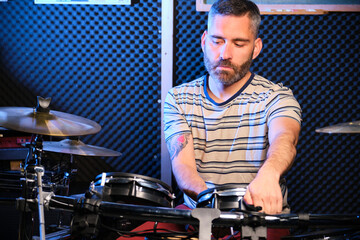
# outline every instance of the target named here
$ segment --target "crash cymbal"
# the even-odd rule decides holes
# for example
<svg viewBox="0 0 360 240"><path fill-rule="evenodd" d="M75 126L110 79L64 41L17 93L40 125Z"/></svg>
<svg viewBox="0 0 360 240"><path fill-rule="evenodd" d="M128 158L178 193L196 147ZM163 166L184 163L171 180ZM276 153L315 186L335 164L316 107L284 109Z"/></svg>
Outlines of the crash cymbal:
<svg viewBox="0 0 360 240"><path fill-rule="evenodd" d="M101 126L95 122L82 117L70 114L51 110L47 112L37 112L34 108L18 107L0 107L0 126L18 131L44 135L57 136L78 136L91 134L95 134L101 130Z"/></svg>
<svg viewBox="0 0 360 240"><path fill-rule="evenodd" d="M325 128L316 129L316 132L321 133L360 133L360 121L356 121L352 122L342 123L331 126L323 127Z"/></svg>
<svg viewBox="0 0 360 240"><path fill-rule="evenodd" d="M119 152L115 151L101 147L99 147L91 145L87 145L81 141L79 140L64 139L64 140L58 142L52 141L44 141L43 144L43 150L52 152L69 154L87 156L105 156L110 157L115 156L119 156L122 154Z"/></svg>

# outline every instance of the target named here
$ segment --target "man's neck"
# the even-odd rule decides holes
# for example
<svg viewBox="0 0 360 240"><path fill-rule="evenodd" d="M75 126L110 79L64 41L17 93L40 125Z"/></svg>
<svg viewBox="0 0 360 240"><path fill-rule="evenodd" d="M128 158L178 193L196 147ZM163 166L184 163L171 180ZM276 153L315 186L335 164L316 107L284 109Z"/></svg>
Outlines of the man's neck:
<svg viewBox="0 0 360 240"><path fill-rule="evenodd" d="M220 103L224 102L230 98L240 90L245 84L250 77L252 72L248 72L242 79L235 83L231 85L227 86L215 79L213 79L209 74L209 78L207 88L209 96L215 101L215 102Z"/></svg>

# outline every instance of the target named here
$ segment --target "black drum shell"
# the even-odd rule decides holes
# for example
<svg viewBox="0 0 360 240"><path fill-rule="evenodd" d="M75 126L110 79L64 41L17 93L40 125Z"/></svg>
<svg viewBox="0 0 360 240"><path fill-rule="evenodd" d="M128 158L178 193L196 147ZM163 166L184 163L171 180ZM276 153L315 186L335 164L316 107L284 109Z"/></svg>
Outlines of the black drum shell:
<svg viewBox="0 0 360 240"><path fill-rule="evenodd" d="M100 193L100 198L105 201L115 202L138 205L159 206L172 208L174 196L173 196L171 187L159 180L151 177L131 173L115 172L110 172L106 173L100 174L95 178L93 185L94 190L98 193Z"/></svg>

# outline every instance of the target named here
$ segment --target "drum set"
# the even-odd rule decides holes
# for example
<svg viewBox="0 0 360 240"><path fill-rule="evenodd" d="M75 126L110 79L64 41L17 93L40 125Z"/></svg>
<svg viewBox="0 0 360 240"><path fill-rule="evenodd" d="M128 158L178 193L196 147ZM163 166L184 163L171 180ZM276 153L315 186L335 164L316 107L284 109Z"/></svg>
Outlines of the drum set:
<svg viewBox="0 0 360 240"><path fill-rule="evenodd" d="M38 97L38 103L35 108L13 107L0 107L0 126L9 129L32 134L31 141L26 144L28 154L21 168L22 176L21 182L22 194L16 201L16 207L21 212L18 239L116 239L116 237L104 234L109 232L120 233L124 236L137 236L132 230L146 221L195 225L193 232L171 232L163 233L157 232L155 223L152 230L139 235L149 239L166 239L170 237L174 239L198 238L202 240L210 240L213 227L228 228L240 231L242 239L266 239L266 228L295 228L299 227L346 228L346 233L336 233L343 236L350 232L356 234L360 232L360 216L356 214L350 215L289 214L269 215L260 212L242 202L242 197L245 193L245 189L234 186L226 188L220 188L209 189L198 195L198 205L195 209L185 210L174 208L174 195L171 187L159 180L146 176L136 174L116 172L101 173L90 184L88 191L82 194L68 196L68 175L64 174L63 185L54 184L50 181L45 181L44 152L51 152L87 156L121 156L119 152L104 148L85 144L77 138L54 141L44 141L44 136L75 137L98 133L101 129L100 125L88 119L66 113L50 110L51 99ZM54 233L46 234L45 211L67 212L71 214L71 222L70 226ZM318 132L339 133L360 133L360 121L317 130ZM38 221L39 237L32 236L34 224L33 213L38 213ZM285 239L323 239L319 233L320 238L305 236L293 236ZM67 188L66 194L56 195L57 188Z"/></svg>

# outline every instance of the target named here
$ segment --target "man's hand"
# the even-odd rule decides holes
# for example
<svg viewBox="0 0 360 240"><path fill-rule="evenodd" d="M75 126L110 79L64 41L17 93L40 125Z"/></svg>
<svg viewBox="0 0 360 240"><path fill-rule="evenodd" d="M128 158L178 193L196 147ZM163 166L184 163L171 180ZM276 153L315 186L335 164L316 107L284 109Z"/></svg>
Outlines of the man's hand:
<svg viewBox="0 0 360 240"><path fill-rule="evenodd" d="M244 196L244 199L247 204L252 205L256 207L260 206L263 209L261 211L267 214L280 214L282 211L283 198L279 182L279 178L276 173L269 170L261 169L258 173L255 179L249 184L246 192Z"/></svg>

